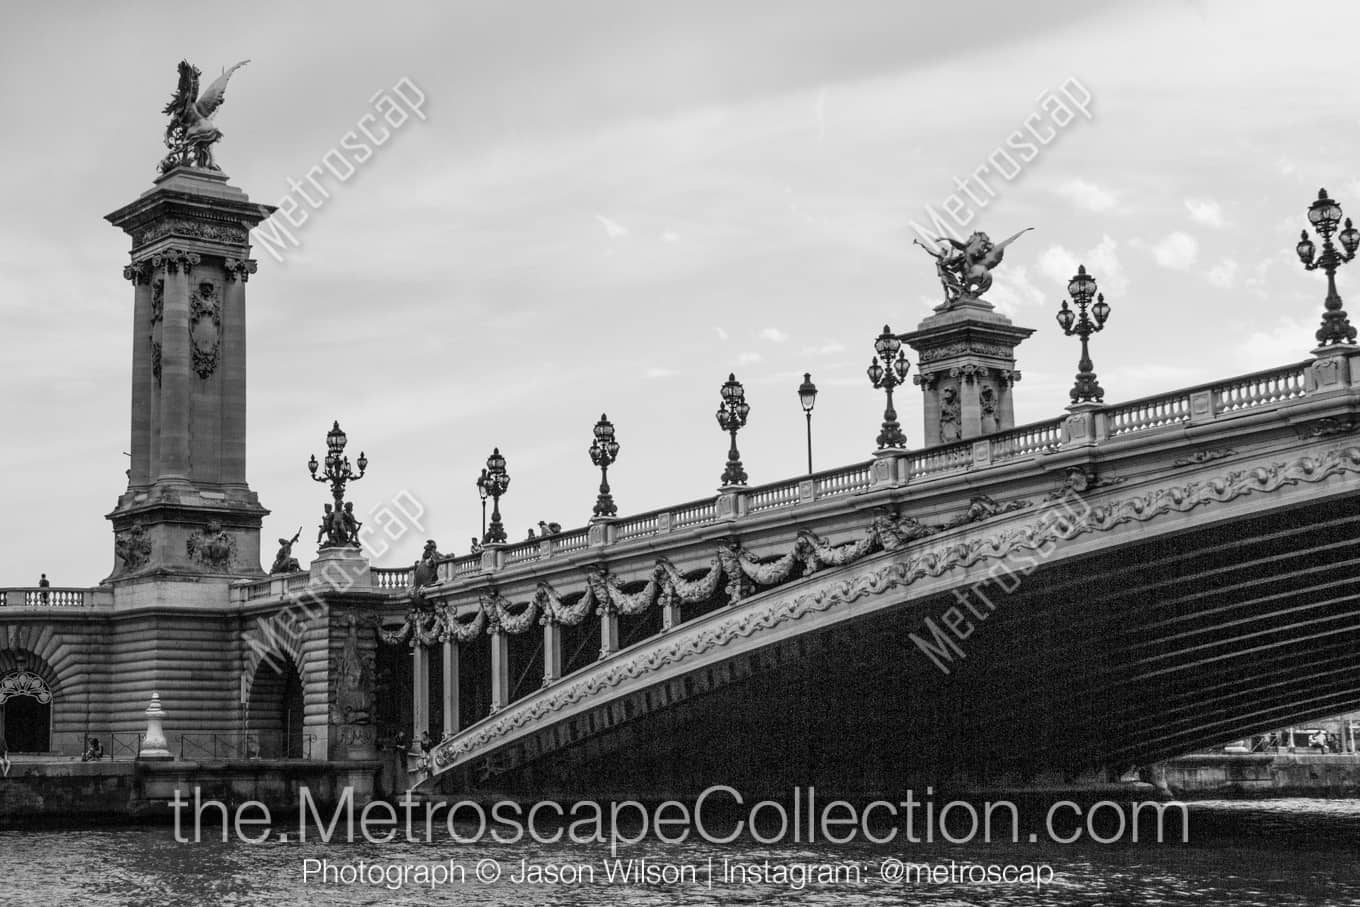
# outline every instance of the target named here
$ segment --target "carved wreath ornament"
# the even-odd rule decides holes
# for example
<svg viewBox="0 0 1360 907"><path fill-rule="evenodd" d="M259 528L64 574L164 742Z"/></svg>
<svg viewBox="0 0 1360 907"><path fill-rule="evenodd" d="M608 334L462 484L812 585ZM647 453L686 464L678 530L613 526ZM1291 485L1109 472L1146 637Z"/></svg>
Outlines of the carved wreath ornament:
<svg viewBox="0 0 1360 907"><path fill-rule="evenodd" d="M1148 521L1165 514L1184 513L1209 504L1226 503L1244 495L1274 492L1286 486L1321 482L1338 475L1360 473L1360 446L1348 446L1282 463L1259 466L1087 507L1076 520L1066 508L1051 507L1038 511L1039 517L1023 525L1012 525L992 535L964 538L884 562L869 572L819 583L791 599L776 597L738 609L721 620L706 624L697 638L690 634L654 638L651 644L573 675L511 706L475 730L438 745L431 755L439 771L515 732L585 700L594 699L620 685L666 667L699 658L711 650L814 613L833 611L870 595L880 595L911 584L924 577L938 577L951 570L1005 557L1019 550L1035 551L1088 533L1105 532L1125 524ZM400 630L383 636L387 643L401 642L411 630L410 622ZM485 603L470 625L490 620ZM423 627L414 629L421 640L434 639Z"/></svg>

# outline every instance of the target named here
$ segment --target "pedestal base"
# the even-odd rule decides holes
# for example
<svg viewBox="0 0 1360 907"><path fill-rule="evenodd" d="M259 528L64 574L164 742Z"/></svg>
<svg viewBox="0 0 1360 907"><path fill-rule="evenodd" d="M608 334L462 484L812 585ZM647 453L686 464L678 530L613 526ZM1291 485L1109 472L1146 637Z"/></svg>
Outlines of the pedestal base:
<svg viewBox="0 0 1360 907"><path fill-rule="evenodd" d="M369 589L373 586L370 565L360 548L346 546L322 548L317 557L309 566L309 587L333 589L343 591L354 589Z"/></svg>

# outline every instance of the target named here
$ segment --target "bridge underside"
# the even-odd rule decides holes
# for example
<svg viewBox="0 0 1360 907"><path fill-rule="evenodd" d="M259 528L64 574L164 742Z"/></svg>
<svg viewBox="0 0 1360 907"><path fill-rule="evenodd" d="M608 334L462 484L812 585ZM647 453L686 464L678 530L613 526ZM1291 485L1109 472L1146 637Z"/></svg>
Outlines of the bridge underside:
<svg viewBox="0 0 1360 907"><path fill-rule="evenodd" d="M908 593L902 604L816 634L805 634L625 695L512 740L492 754L453 768L435 782L444 791L533 796L685 796L720 782L754 794L810 785L846 795L892 794L919 784L1022 785L1107 769L1123 769L1294 721L1334 714L1360 705L1359 517L1354 497L1344 497L1120 546L1099 554L1044 565L1006 593L999 582L916 600ZM925 655L911 635L931 641L923 620L940 618L953 606L974 627L950 661Z"/></svg>

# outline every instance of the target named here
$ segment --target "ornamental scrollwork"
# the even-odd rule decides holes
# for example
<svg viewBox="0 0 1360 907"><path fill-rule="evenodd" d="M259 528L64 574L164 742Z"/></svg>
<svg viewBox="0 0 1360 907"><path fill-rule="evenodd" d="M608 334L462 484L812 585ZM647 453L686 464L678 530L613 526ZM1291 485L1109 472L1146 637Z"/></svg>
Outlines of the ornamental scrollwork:
<svg viewBox="0 0 1360 907"><path fill-rule="evenodd" d="M196 374L203 380L211 376L219 363L221 342L221 305L215 285L208 281L202 281L191 297L189 327L193 364Z"/></svg>
<svg viewBox="0 0 1360 907"><path fill-rule="evenodd" d="M1341 418L1327 417L1296 427L1296 433L1301 440L1349 433L1355 431L1360 425L1355 418ZM1334 361L1328 360L1330 364L1335 365Z"/></svg>
<svg viewBox="0 0 1360 907"><path fill-rule="evenodd" d="M28 670L17 670L9 673L0 679L0 705L10 699L19 696L26 696L34 699L41 704L49 704L52 700L52 695L49 687L42 677Z"/></svg>
<svg viewBox="0 0 1360 907"><path fill-rule="evenodd" d="M1094 469L1083 466L1072 466L1067 468L1063 483L1055 490L1042 499L1040 503L1050 503L1063 500L1102 488L1119 484L1126 480L1122 477L1109 477L1099 476Z"/></svg>
<svg viewBox="0 0 1360 907"><path fill-rule="evenodd" d="M1175 468L1201 464L1233 456L1238 452L1231 448L1219 448L1215 449L1206 449L1198 450L1187 456L1175 459L1172 464Z"/></svg>

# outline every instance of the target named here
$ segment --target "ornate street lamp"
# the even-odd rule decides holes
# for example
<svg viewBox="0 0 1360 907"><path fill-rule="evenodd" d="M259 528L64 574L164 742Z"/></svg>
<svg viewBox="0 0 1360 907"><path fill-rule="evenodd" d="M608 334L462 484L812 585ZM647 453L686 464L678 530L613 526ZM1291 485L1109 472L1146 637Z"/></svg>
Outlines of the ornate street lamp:
<svg viewBox="0 0 1360 907"><path fill-rule="evenodd" d="M883 388L886 394L886 405L881 430L876 440L879 450L891 448L905 448L907 439L899 424L893 402L893 389L904 382L910 366L901 349L901 342L886 324L874 344L876 355L866 372L874 388Z"/></svg>
<svg viewBox="0 0 1360 907"><path fill-rule="evenodd" d="M1322 255L1315 260L1316 246L1309 240L1307 230L1302 231L1300 241L1296 246L1296 252L1307 271L1323 268L1328 278L1328 289L1322 323L1315 336L1320 345L1356 343L1357 330L1349 321L1336 288L1335 275L1338 266L1353 259L1360 244L1360 231L1355 228L1350 218L1345 219L1345 227L1337 237L1344 250L1344 254L1333 245L1332 238L1342 217L1341 207L1328 197L1325 189L1320 189L1317 200L1308 208L1308 219L1323 241Z"/></svg>
<svg viewBox="0 0 1360 907"><path fill-rule="evenodd" d="M722 430L730 434L731 440L727 462L720 480L723 486L745 485L748 477L742 466L736 440L738 430L746 424L750 408L745 399L743 386L735 379L734 373L730 373L729 378L722 386L720 392L722 401L716 413L717 420Z"/></svg>
<svg viewBox="0 0 1360 907"><path fill-rule="evenodd" d="M481 534L485 538L487 528L486 511L486 504L487 500L490 495L489 476L487 469L483 468L475 484L477 488L481 504L482 517Z"/></svg>
<svg viewBox="0 0 1360 907"><path fill-rule="evenodd" d="M808 471L809 475L813 472L812 462L812 445L811 426L812 414L817 394L817 387L812 383L810 373L805 373L804 380L798 389L800 403L805 414L807 423L807 451Z"/></svg>
<svg viewBox="0 0 1360 907"><path fill-rule="evenodd" d="M1081 355L1074 385L1070 392L1072 404L1084 402L1103 402L1103 389L1099 386L1089 353L1088 343L1090 335L1102 330L1111 308L1104 302L1103 294L1098 294L1096 280L1087 274L1084 265L1080 265L1078 272L1067 285L1068 292L1078 309L1077 314L1072 311L1065 299L1056 317L1066 336L1078 335L1081 339ZM1093 296L1096 301L1091 305Z"/></svg>
<svg viewBox="0 0 1360 907"><path fill-rule="evenodd" d="M343 501L346 483L360 480L364 475L368 462L362 450L357 460L358 472L354 472L344 452L348 438L335 420L326 437L327 451L322 472L318 475L319 464L315 456L311 455L307 464L313 481L330 483L334 503L327 506L322 518L318 540L318 545L325 537L326 547L343 546L358 547L358 531L360 524L353 515L352 504L346 505Z"/></svg>
<svg viewBox="0 0 1360 907"><path fill-rule="evenodd" d="M617 508L611 494L607 479L607 468L617 460L620 446L615 439L614 425L608 420L607 415L602 413L600 419L593 428L594 438L588 452L592 461L601 471L601 480L598 498L593 510L594 517L611 517L617 515Z"/></svg>
<svg viewBox="0 0 1360 907"><path fill-rule="evenodd" d="M483 544L502 543L507 542L507 536L503 525L499 508L499 499L507 490L511 479L506 470L506 460L496 447L487 459L485 488L493 500L493 509L490 527L484 532Z"/></svg>

